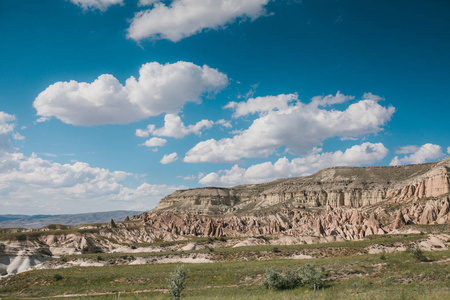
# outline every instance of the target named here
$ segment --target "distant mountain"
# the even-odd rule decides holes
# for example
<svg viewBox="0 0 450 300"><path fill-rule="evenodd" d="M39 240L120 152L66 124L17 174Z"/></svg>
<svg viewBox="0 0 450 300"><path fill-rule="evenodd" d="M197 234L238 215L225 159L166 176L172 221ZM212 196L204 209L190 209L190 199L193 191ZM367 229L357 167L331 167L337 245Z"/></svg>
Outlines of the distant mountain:
<svg viewBox="0 0 450 300"><path fill-rule="evenodd" d="M115 220L122 221L127 216L131 217L142 213L141 211L111 211L107 212L101 212L77 214L47 215L0 215L0 228L31 228L36 229L50 224L73 225L77 225L95 223L107 223L111 218Z"/></svg>

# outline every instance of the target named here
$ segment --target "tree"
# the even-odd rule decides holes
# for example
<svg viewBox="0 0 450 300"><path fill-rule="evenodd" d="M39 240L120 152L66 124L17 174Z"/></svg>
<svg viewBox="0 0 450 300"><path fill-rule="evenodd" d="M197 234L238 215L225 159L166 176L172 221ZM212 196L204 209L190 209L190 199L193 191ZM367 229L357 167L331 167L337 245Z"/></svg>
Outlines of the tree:
<svg viewBox="0 0 450 300"><path fill-rule="evenodd" d="M169 292L172 297L172 299L177 300L181 299L181 294L182 292L185 288L185 281L187 277L187 272L182 264L181 266L177 266L175 270L170 274L169 283Z"/></svg>

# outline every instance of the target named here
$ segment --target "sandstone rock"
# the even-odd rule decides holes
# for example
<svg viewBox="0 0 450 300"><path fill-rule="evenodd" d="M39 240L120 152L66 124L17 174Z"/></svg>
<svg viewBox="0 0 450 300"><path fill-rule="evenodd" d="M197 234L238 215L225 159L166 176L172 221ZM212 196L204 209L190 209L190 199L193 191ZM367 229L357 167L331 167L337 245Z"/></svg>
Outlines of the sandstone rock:
<svg viewBox="0 0 450 300"><path fill-rule="evenodd" d="M402 226L406 225L406 222L403 216L403 214L401 210L400 209L397 213L393 226L395 229L398 228L402 227Z"/></svg>
<svg viewBox="0 0 450 300"><path fill-rule="evenodd" d="M325 236L325 232L322 225L320 218L317 221L316 229L315 234L318 236Z"/></svg>
<svg viewBox="0 0 450 300"><path fill-rule="evenodd" d="M422 213L422 215L419 222L421 224L433 224L437 217L437 209L433 202L429 201L426 205Z"/></svg>
<svg viewBox="0 0 450 300"><path fill-rule="evenodd" d="M117 226L113 219L111 219L108 225L109 228L117 228Z"/></svg>

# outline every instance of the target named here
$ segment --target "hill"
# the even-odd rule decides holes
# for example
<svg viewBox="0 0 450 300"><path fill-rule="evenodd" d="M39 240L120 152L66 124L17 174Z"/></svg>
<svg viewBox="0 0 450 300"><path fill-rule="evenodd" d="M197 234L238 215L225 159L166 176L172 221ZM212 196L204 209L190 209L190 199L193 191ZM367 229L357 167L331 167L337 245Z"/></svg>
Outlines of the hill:
<svg viewBox="0 0 450 300"><path fill-rule="evenodd" d="M77 225L95 223L107 223L111 218L121 220L125 219L126 217L143 213L139 211L110 211L108 212L98 212L92 213L72 214L50 215L0 215L0 228L22 228L37 229L51 224L72 225Z"/></svg>

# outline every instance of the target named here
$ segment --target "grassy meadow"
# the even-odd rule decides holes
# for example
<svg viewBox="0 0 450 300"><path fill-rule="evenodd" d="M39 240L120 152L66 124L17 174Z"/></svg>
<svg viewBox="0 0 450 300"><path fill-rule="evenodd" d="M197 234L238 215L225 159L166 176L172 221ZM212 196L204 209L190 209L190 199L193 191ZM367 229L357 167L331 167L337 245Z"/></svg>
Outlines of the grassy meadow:
<svg viewBox="0 0 450 300"><path fill-rule="evenodd" d="M450 299L450 251L425 252L428 261L422 262L417 260L408 252L399 252L388 254L366 254L301 260L285 259L278 259L218 262L214 263L185 264L188 274L183 299L366 299ZM0 299L52 299L59 298L82 299L171 299L167 293L167 279L177 264L148 264L146 265L115 265L104 267L76 267L61 269L38 270L23 273L0 280ZM279 271L287 269L296 269L307 263L322 269L325 275L326 287L316 292L303 287L282 291L266 289L263 285L266 269L272 267ZM226 251L241 253L236 248ZM257 251L258 245L247 251Z"/></svg>

